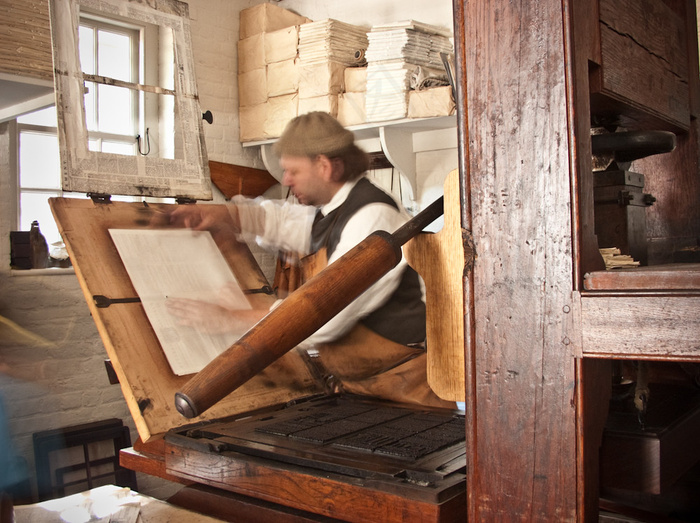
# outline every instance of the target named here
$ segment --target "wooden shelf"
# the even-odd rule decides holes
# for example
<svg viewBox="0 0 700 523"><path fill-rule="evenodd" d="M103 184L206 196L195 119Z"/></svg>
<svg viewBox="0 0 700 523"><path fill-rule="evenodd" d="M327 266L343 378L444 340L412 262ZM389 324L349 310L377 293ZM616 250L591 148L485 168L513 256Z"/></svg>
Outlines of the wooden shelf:
<svg viewBox="0 0 700 523"><path fill-rule="evenodd" d="M700 264L687 263L651 266L590 272L583 277L585 290L581 296L582 355L586 357L623 358L677 361L700 361L700 344L697 338L700 320L697 312L700 306Z"/></svg>
<svg viewBox="0 0 700 523"><path fill-rule="evenodd" d="M658 291L663 290L682 291L693 290L700 291L700 263L679 263L673 264L616 269L587 273L584 277L584 289L594 291Z"/></svg>
<svg viewBox="0 0 700 523"><path fill-rule="evenodd" d="M457 148L456 116L452 115L432 118L416 119L401 119L383 122L374 122L348 127L355 135L357 144L368 152L382 151L393 166L401 172L409 182L414 196L417 196L416 171L416 154L420 152ZM243 147L261 146L261 155L266 168L277 180L281 181L282 173L279 167L279 159L273 151L273 145L276 139L244 143Z"/></svg>

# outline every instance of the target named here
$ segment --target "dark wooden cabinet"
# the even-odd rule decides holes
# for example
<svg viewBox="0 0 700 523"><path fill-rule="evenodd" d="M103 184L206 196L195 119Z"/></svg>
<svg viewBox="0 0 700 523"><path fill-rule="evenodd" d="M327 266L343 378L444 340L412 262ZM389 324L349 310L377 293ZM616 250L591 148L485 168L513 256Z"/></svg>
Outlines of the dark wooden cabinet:
<svg viewBox="0 0 700 523"><path fill-rule="evenodd" d="M515 4L508 2L455 2L460 93L459 116L463 195L462 226L472 232L476 258L474 269L464 280L470 322L467 326L467 514L469 521L597 521L599 500L599 455L612 387L612 366L619 362L700 362L700 292L695 265L674 266L671 262L693 262L700 234L700 186L697 125L698 69L695 3L683 0L592 0L581 2L544 0ZM645 176L645 190L657 199L645 212L648 266L629 272L605 272L597 243L591 130L600 126L605 132L671 130L678 142L673 152L637 159L621 167Z"/></svg>

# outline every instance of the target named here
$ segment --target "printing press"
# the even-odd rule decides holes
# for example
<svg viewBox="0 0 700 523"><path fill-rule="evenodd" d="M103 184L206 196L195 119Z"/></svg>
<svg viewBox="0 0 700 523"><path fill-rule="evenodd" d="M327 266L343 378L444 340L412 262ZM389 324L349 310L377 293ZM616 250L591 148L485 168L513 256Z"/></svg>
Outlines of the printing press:
<svg viewBox="0 0 700 523"><path fill-rule="evenodd" d="M304 334L277 335L279 353L263 364L241 360L240 353L226 360L229 349L214 360L232 368L213 363L194 375L174 375L108 230L148 228L172 207L167 204L127 203L96 199L52 199L51 204L77 275L140 436L134 448L121 451L122 466L186 484L170 501L223 519L293 521L452 521L462 517L466 500L465 418L454 402L464 400L462 302L458 295L450 305L439 300L440 288L460 288L464 264L454 254L444 260L435 243L463 242L456 214L459 209L456 171L448 177L444 199L445 225L438 234L420 233L425 224L413 225L401 242L407 242L408 260L425 279L428 314L428 348L415 359L427 368L425 382L440 393L438 405L402 401L401 374L385 378L387 361L376 363L376 347L357 347L327 360L309 351L284 345ZM253 307L268 308L276 298L268 293L270 286L246 245L218 231L210 232ZM357 285L345 269L337 285L323 280L324 298L332 302ZM372 278L373 258L360 258L357 278ZM246 335L258 328L261 337L282 329L265 323L270 314ZM213 393L210 372L216 372L227 388ZM305 315L301 300L301 318L315 315L313 305ZM425 267L451 266L425 274ZM287 298L303 293L302 287ZM353 348L352 333L346 342ZM280 321L292 324L283 314Z"/></svg>

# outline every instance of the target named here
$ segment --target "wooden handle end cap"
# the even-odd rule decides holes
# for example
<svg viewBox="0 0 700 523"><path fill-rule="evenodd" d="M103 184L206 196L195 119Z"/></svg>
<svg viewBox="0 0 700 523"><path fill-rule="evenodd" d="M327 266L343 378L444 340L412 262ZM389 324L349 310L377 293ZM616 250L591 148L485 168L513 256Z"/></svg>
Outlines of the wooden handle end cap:
<svg viewBox="0 0 700 523"><path fill-rule="evenodd" d="M175 406L178 412L185 417L190 419L195 417L199 415L198 409L196 407L189 397L181 392L177 392L175 395Z"/></svg>

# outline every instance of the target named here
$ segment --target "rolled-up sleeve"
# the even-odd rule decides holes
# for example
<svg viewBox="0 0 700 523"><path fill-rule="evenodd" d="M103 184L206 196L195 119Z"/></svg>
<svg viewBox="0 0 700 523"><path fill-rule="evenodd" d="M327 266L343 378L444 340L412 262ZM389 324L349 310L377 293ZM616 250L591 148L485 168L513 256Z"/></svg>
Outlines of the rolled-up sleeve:
<svg viewBox="0 0 700 523"><path fill-rule="evenodd" d="M258 199L253 200L241 199L233 199L232 202L237 206L241 227L240 239L248 241L254 241L264 248L297 252L303 254L309 254L311 229L316 211L316 207L291 204L285 201Z"/></svg>

